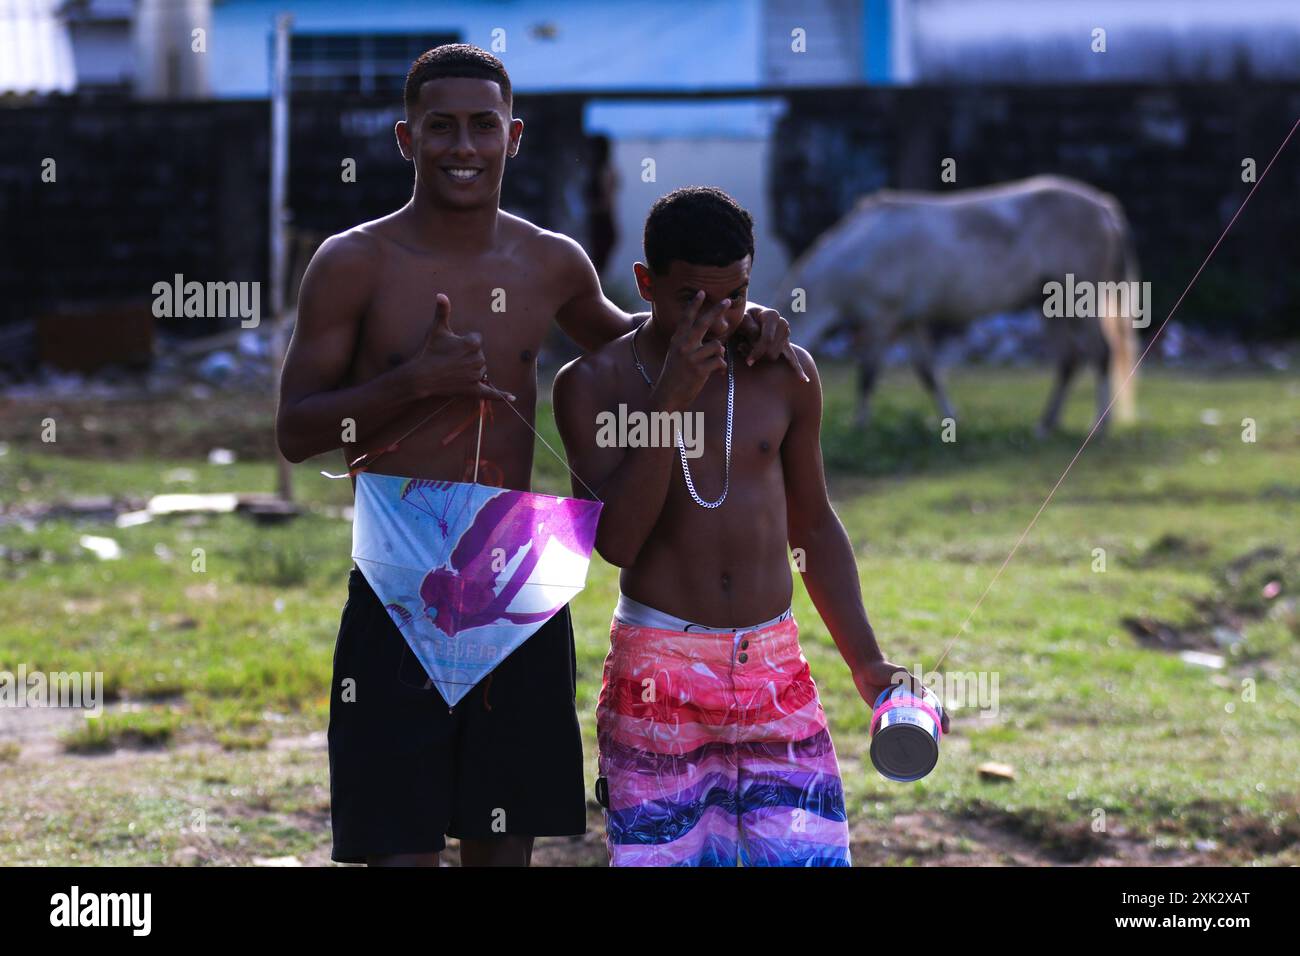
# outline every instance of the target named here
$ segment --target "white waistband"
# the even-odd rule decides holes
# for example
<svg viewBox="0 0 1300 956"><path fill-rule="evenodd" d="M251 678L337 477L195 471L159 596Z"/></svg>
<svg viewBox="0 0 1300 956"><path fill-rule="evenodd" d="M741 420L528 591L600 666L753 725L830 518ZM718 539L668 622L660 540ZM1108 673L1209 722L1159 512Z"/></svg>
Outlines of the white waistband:
<svg viewBox="0 0 1300 956"><path fill-rule="evenodd" d="M766 622L744 627L711 627L694 623L640 603L621 593L613 616L623 623L630 626L645 627L676 632L717 633L733 634L742 631L748 632L762 629L777 624L791 617L791 608Z"/></svg>

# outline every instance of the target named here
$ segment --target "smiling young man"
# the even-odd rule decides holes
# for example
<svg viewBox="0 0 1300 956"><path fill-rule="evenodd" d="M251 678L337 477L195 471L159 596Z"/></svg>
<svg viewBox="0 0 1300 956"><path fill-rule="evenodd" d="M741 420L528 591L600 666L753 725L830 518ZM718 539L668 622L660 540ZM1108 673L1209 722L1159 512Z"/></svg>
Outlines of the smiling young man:
<svg viewBox="0 0 1300 956"><path fill-rule="evenodd" d="M553 322L584 348L598 347L632 328L634 320L604 297L591 263L577 242L498 209L505 163L519 151L524 123L512 116L510 80L498 58L470 45L446 45L418 57L405 80L405 119L395 126L400 153L414 165L414 195L402 209L329 238L316 253L302 281L295 332L284 365L277 422L278 446L292 462L342 448L347 462L366 452L369 473L530 489L537 355ZM460 838L464 864L527 864L535 836L584 833L585 807L580 738L575 706L575 654L568 608L562 608L453 708L446 705L365 575L353 568L335 652L329 735L334 861L437 866L447 833ZM754 358L791 356L787 323L773 312L754 306L749 322ZM483 399L490 415L478 441Z"/></svg>
<svg viewBox="0 0 1300 956"><path fill-rule="evenodd" d="M608 561L623 568L597 715L609 855L613 865L849 865L848 830L836 755L790 609L793 585L789 548L797 549L807 589L868 704L907 671L885 660L864 610L853 549L827 498L820 444L822 390L811 356L795 347L812 380L807 383L769 363L750 367L736 359L734 334L741 320L754 249L751 217L726 194L706 186L674 191L654 204L645 223L645 263L635 264L638 290L653 307L650 319L612 343L569 364L556 377L553 392L556 418L575 474L574 494L594 493L604 501L595 546ZM601 414L623 406L630 415L698 415L704 424L703 455L692 459L670 443L612 442L595 427Z"/></svg>

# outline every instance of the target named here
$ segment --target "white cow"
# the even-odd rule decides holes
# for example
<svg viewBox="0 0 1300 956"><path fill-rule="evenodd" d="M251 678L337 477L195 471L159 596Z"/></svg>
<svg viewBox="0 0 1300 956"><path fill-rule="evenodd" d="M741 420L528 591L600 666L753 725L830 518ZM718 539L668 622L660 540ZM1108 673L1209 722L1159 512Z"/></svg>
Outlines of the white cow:
<svg viewBox="0 0 1300 956"><path fill-rule="evenodd" d="M1089 318L1043 318L1057 369L1056 382L1037 429L1042 435L1056 427L1068 382L1081 361L1095 366L1098 418L1134 366L1137 345L1132 298L1104 293L1138 289L1137 267L1127 221L1118 200L1083 183L1057 176L1040 176L999 185L940 194L883 190L863 199L790 267L777 298L792 320L794 339L812 348L830 330L847 324L855 330L859 373L858 423L869 422L869 400L885 347L895 338L908 337L914 342L914 367L945 417L956 417L935 368L932 323L966 323L991 314L1044 306L1046 284L1071 282L1074 289L1097 284L1096 309ZM1116 398L1116 416L1123 422L1136 418L1135 377Z"/></svg>

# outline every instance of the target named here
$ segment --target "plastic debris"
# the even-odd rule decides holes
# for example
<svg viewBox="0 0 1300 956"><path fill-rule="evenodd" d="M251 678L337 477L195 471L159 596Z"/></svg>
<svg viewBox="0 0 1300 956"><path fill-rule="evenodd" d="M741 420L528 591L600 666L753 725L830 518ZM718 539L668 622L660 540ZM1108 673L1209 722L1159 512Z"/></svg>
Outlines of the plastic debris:
<svg viewBox="0 0 1300 956"><path fill-rule="evenodd" d="M148 510L140 510L121 513L115 519L115 526L119 528L128 528L148 523L152 520L153 516Z"/></svg>
<svg viewBox="0 0 1300 956"><path fill-rule="evenodd" d="M1179 658L1188 664L1215 669L1222 669L1225 664L1225 658L1221 655L1189 650L1179 652Z"/></svg>
<svg viewBox="0 0 1300 956"><path fill-rule="evenodd" d="M149 513L155 516L173 514L196 513L227 513L234 512L238 505L238 496L232 493L211 493L207 494L169 494L157 495L150 499L147 506Z"/></svg>
<svg viewBox="0 0 1300 956"><path fill-rule="evenodd" d="M82 535L79 540L80 546L91 552L102 560L118 560L122 554L120 546L114 539L90 535Z"/></svg>

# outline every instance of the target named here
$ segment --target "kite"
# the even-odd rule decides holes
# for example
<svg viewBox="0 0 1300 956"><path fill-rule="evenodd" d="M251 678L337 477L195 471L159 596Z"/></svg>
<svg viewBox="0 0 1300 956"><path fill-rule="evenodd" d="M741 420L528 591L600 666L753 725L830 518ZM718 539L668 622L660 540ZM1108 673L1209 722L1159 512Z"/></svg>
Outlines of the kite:
<svg viewBox="0 0 1300 956"><path fill-rule="evenodd" d="M601 503L467 483L419 481L419 493L412 494L412 479L364 472L357 476L352 556L449 706L453 706L476 684L583 589L595 535Z"/></svg>
<svg viewBox="0 0 1300 956"><path fill-rule="evenodd" d="M602 504L598 501L560 497L478 484L386 475L366 471L378 454L354 461L348 474L356 478L352 557L448 706L453 707L480 681L584 588Z"/></svg>

